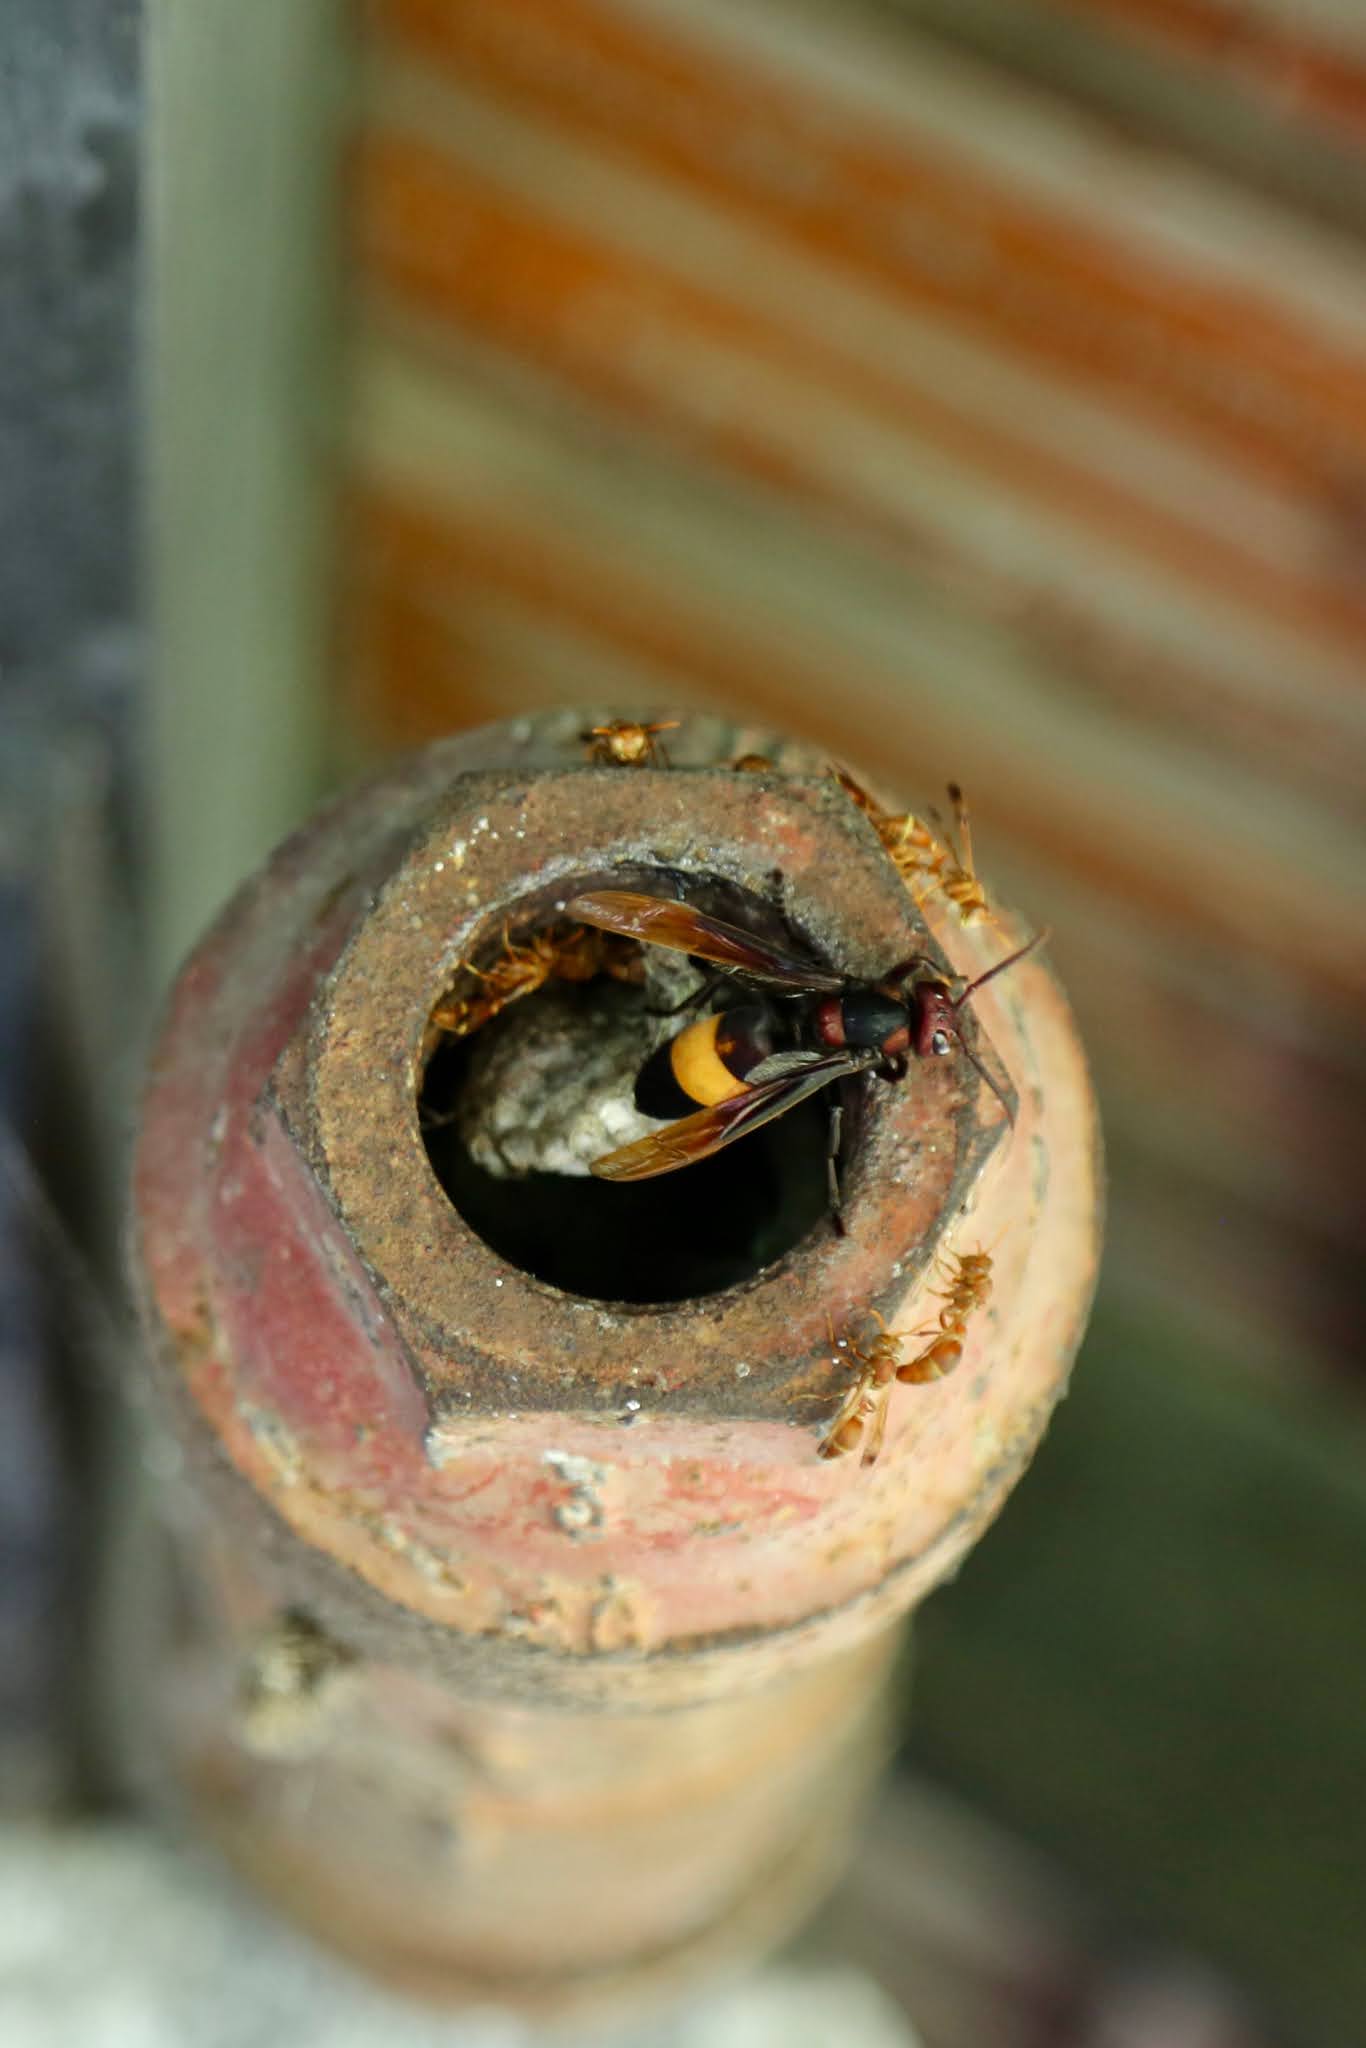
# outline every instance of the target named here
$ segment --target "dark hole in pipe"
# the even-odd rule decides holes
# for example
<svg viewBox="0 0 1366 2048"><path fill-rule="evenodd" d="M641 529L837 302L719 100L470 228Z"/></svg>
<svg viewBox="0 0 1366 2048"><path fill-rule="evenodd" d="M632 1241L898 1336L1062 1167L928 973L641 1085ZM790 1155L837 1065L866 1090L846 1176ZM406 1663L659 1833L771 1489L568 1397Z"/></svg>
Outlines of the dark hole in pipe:
<svg viewBox="0 0 1366 2048"><path fill-rule="evenodd" d="M709 1295L741 1283L794 1247L826 1217L829 1106L818 1098L804 1103L722 1153L675 1173L628 1184L544 1171L506 1178L489 1171L471 1156L451 1115L467 1076L472 1042L449 1040L437 1049L428 1066L419 1103L429 1160L445 1193L472 1229L509 1263L568 1292L601 1300L659 1304ZM484 1028L496 1032L501 1019Z"/></svg>
<svg viewBox="0 0 1366 2048"><path fill-rule="evenodd" d="M441 1037L430 1055L420 1088L419 1115L429 1159L443 1190L470 1227L511 1264L570 1293L596 1299L658 1305L713 1294L742 1283L791 1250L819 1226L828 1228L827 1150L836 1090L827 1090L709 1159L649 1180L619 1184L562 1172L496 1173L472 1155L461 1134L462 1098L472 1070L505 1031L521 1029L535 1005L554 1004L571 1035L580 1023L575 1006L591 1006L591 1031L607 1030L650 996L601 977L585 987L556 983L511 1005L467 1038ZM720 885L699 890L695 881L688 895L716 913L793 942L767 903ZM706 1008L754 998L729 983ZM629 1094L634 1072L627 1029L621 1092ZM640 883L657 893L674 893L668 880L651 874ZM519 941L545 917L513 926Z"/></svg>

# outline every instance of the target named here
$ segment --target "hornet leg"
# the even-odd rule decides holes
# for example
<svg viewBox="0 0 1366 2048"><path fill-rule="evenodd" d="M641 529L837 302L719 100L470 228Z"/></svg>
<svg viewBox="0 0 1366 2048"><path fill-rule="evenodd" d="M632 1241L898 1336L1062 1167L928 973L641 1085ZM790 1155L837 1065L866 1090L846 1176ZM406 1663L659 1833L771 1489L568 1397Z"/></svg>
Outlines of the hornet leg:
<svg viewBox="0 0 1366 2048"><path fill-rule="evenodd" d="M843 1216L842 1193L839 1176L839 1154L842 1136L843 1106L835 1101L831 1106L827 1156L827 1172L830 1208L833 1227L838 1236L844 1236L846 1232Z"/></svg>

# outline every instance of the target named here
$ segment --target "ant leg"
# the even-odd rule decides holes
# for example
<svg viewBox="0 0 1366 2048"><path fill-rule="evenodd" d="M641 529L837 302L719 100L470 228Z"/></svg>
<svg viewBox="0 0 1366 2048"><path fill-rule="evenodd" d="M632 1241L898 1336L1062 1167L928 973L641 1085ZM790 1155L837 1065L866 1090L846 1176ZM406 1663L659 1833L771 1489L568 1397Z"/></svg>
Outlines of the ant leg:
<svg viewBox="0 0 1366 2048"><path fill-rule="evenodd" d="M842 1192L839 1176L839 1154L842 1136L843 1106L835 1101L831 1106L827 1155L828 1192L832 1224L836 1235L843 1237L846 1233L843 1212Z"/></svg>
<svg viewBox="0 0 1366 2048"><path fill-rule="evenodd" d="M873 1464L878 1457L884 1444L889 1412L889 1386L883 1386L878 1390L874 1415L871 1427L866 1431L860 1463L865 1466Z"/></svg>

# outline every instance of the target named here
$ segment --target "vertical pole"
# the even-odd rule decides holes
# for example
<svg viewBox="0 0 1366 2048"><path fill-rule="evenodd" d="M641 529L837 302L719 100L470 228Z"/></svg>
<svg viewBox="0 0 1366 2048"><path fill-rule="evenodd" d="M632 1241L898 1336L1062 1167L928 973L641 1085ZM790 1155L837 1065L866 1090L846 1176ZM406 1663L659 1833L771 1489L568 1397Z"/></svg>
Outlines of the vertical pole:
<svg viewBox="0 0 1366 2048"><path fill-rule="evenodd" d="M150 361L146 392L151 440L150 592L153 624L150 755L154 966L163 979L215 906L306 811L323 780L330 425L332 399L335 143L346 43L340 0L149 0L147 19Z"/></svg>

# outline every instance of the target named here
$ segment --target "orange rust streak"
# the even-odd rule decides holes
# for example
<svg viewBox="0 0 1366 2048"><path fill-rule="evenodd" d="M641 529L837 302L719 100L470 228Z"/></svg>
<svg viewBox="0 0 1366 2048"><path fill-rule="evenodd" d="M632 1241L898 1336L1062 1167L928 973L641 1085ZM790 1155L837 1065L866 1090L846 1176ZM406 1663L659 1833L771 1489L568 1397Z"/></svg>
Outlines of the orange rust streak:
<svg viewBox="0 0 1366 2048"><path fill-rule="evenodd" d="M348 719L362 735L396 747L417 746L457 728L479 725L509 715L564 703L566 694L524 664L490 660L488 653L455 626L450 616L438 616L399 581L354 572L343 606L343 629L339 637L346 653L341 694Z"/></svg>
<svg viewBox="0 0 1366 2048"><path fill-rule="evenodd" d="M360 487L347 525L353 573L361 578L351 603L366 586L382 591L389 605L397 594L414 607L429 607L438 618L459 617L462 600L490 593L624 652L655 670L690 679L693 691L735 707L746 703L780 723L795 701L828 702L828 677L805 666L793 647L721 634L712 618L687 616L653 581L639 581L562 541L553 545L523 531L498 527L487 514L465 517L458 507L443 507L439 515L417 502L402 501L382 489ZM842 731L838 710L830 709L816 738L834 746ZM426 674L434 679L433 641L426 641ZM401 686L405 672L400 666L393 680ZM381 636L365 634L371 646Z"/></svg>
<svg viewBox="0 0 1366 2048"><path fill-rule="evenodd" d="M397 586L415 602L458 617L462 598L492 592L581 634L691 680L692 692L782 729L796 719L811 741L842 757L860 748L859 728L850 728L847 701L832 699L828 669L814 667L782 633L745 635L723 627L716 617L684 611L674 594L575 548L568 539L499 528L485 510L467 516L454 506L433 510L374 487L358 490L350 527L352 558L374 582ZM1248 908L1266 892L1251 887L1240 895L1212 885L1206 865L1156 861L1151 847L1121 830L1112 792L1084 792L1068 807L1057 808L1037 782L1029 793L1007 777L995 792L993 808L1005 834L1065 874L1082 861L1091 887L1204 940L1216 933L1238 956L1247 953ZM1359 1005L1366 965L1320 922L1280 934L1287 966L1304 975L1304 994ZM926 730L899 745L891 704L875 739L890 779L924 772ZM928 681L907 677L905 699L929 707L936 699ZM377 689L384 703L402 699L408 678L401 668Z"/></svg>
<svg viewBox="0 0 1366 2048"><path fill-rule="evenodd" d="M1220 589L1241 605L1268 611L1302 634L1364 651L1366 600L1358 591L1277 571L1212 533L1137 501L1116 483L967 417L927 392L879 375L857 361L676 277L661 265L621 255L583 231L546 217L436 150L382 133L363 145L357 168L361 250L372 280L433 317L572 377L601 400L708 442L713 453L753 476L856 516L933 561L950 545L812 469L810 462L733 418L723 426L705 400L705 379L672 378L638 348L639 333L668 333L670 350L713 345L745 355L758 376L771 369L811 385L819 379L837 405L850 400L1023 497L1047 499L1087 530L1100 530L1187 578L1197 564L1201 582Z"/></svg>
<svg viewBox="0 0 1366 2048"><path fill-rule="evenodd" d="M1282 115L1306 111L1325 120L1359 147L1366 146L1366 66L1350 49L1331 49L1310 40L1303 26L1288 31L1282 23L1255 17L1244 5L1228 5L1225 0L1050 0L1056 11L1103 16L1128 36L1166 43L1181 53L1221 66L1234 87L1249 87L1271 102Z"/></svg>
<svg viewBox="0 0 1366 2048"><path fill-rule="evenodd" d="M360 603L348 602L341 643L353 659L345 703L368 732L399 745L416 745L452 728L502 716L510 704L524 710L565 702L564 693L542 668L501 655L495 667L488 649L449 615L439 620L404 587L385 582L365 586ZM1179 731L1187 742L1232 746L1242 759L1274 763L1279 780L1296 779L1322 800L1327 792L1360 800L1366 770L1330 730L1309 729L1292 693L1275 709L1240 700L1230 685L1221 696L1207 677L1160 658L1145 645L1116 642L1053 605L1021 612L1015 623L1052 654L1059 675L1080 677L1093 697L1129 715L1136 710L1144 724ZM687 694L681 680L672 685L674 700Z"/></svg>
<svg viewBox="0 0 1366 2048"><path fill-rule="evenodd" d="M956 162L796 86L586 0L371 0L373 32L471 88L522 101L555 122L632 153L651 174L683 179L729 211L742 210L840 266L864 271L903 299L960 317L1002 348L1113 389L1128 409L1184 419L1192 430L1266 472L1321 493L1366 459L1366 360L1296 317L1292 302L1166 264L1141 242L1110 237L972 164L968 133ZM763 151L736 149L743 137L762 138Z"/></svg>

